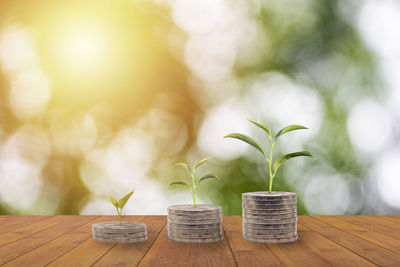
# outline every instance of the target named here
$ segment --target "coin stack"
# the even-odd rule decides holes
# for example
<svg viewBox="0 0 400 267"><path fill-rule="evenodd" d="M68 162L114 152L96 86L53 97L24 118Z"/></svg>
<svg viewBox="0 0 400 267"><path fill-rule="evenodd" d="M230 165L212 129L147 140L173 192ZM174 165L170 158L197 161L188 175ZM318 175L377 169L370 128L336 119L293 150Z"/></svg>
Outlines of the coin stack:
<svg viewBox="0 0 400 267"><path fill-rule="evenodd" d="M294 241L298 239L297 230L297 208L296 193L288 192L251 192L242 194L242 211L243 223L242 230L244 239L252 242L269 243L282 243Z"/></svg>
<svg viewBox="0 0 400 267"><path fill-rule="evenodd" d="M111 243L130 243L139 242L147 240L147 231L146 224L142 223L130 222L122 222L120 226L118 222L103 222L97 223L92 225L92 231L93 239L97 241Z"/></svg>
<svg viewBox="0 0 400 267"><path fill-rule="evenodd" d="M191 205L180 205L170 206L168 209L168 235L171 240L178 242L203 243L216 242L223 239L222 220L222 208L218 206L198 204L195 208Z"/></svg>

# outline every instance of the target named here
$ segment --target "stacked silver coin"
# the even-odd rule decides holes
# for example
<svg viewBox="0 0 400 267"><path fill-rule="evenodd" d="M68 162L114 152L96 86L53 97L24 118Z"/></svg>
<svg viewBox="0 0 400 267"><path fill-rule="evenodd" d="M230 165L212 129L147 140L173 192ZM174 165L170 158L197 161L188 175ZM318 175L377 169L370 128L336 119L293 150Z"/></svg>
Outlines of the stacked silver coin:
<svg viewBox="0 0 400 267"><path fill-rule="evenodd" d="M170 206L168 209L168 221L167 225L168 235L171 240L178 242L203 243L216 242L223 239L222 220L222 208L218 206L198 204L195 208L191 205L180 205Z"/></svg>
<svg viewBox="0 0 400 267"><path fill-rule="evenodd" d="M130 243L139 242L147 240L147 231L146 224L142 223L130 222L122 222L120 226L118 222L103 222L97 223L92 225L92 235L94 240L102 242L113 243Z"/></svg>
<svg viewBox="0 0 400 267"><path fill-rule="evenodd" d="M244 239L252 242L269 243L282 243L294 241L298 239L297 230L297 206L296 193L288 192L251 192L242 194L242 213L243 221L242 230Z"/></svg>

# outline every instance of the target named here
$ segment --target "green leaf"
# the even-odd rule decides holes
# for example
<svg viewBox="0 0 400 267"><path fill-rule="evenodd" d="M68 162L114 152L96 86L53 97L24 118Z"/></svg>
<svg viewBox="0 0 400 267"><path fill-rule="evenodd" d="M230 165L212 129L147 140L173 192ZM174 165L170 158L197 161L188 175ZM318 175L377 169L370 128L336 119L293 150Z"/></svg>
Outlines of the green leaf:
<svg viewBox="0 0 400 267"><path fill-rule="evenodd" d="M250 137L243 134L237 133L232 133L225 136L223 137L226 138L234 138L245 142L252 146L262 153L265 158L265 153L261 147L255 140Z"/></svg>
<svg viewBox="0 0 400 267"><path fill-rule="evenodd" d="M281 165L286 161L290 159L295 157L304 156L313 157L313 156L310 152L306 151L302 151L300 152L296 152L287 154L281 157L275 162L274 166L274 170L275 174L276 172Z"/></svg>
<svg viewBox="0 0 400 267"><path fill-rule="evenodd" d="M291 125L287 126L283 128L275 135L274 140L275 141L282 135L288 132L301 129L308 129L307 127L299 125Z"/></svg>
<svg viewBox="0 0 400 267"><path fill-rule="evenodd" d="M134 192L134 190L132 190L132 191L119 200L118 205L118 207L122 210L126 203Z"/></svg>
<svg viewBox="0 0 400 267"><path fill-rule="evenodd" d="M186 183L181 181L173 181L175 182L172 182L168 185L171 186L178 185L186 187L190 192L192 192L192 188Z"/></svg>
<svg viewBox="0 0 400 267"><path fill-rule="evenodd" d="M269 129L263 124L259 122L258 122L248 119L248 121L254 124L265 131L271 139L271 133Z"/></svg>
<svg viewBox="0 0 400 267"><path fill-rule="evenodd" d="M183 167L190 173L192 173L192 171L190 167L185 163L181 162L177 163L176 162L175 166L179 166Z"/></svg>
<svg viewBox="0 0 400 267"><path fill-rule="evenodd" d="M209 158L206 158L201 160L195 165L194 170L194 171L200 166L206 162L206 160L207 162Z"/></svg>
<svg viewBox="0 0 400 267"><path fill-rule="evenodd" d="M203 176L198 180L197 185L201 184L199 183L201 182L208 179L218 179L216 180L221 181L219 177L215 174L213 173L209 173L211 174L207 174Z"/></svg>
<svg viewBox="0 0 400 267"><path fill-rule="evenodd" d="M112 204L113 206L117 208L118 207L118 203L116 199L114 197L110 196L109 199L109 200Z"/></svg>

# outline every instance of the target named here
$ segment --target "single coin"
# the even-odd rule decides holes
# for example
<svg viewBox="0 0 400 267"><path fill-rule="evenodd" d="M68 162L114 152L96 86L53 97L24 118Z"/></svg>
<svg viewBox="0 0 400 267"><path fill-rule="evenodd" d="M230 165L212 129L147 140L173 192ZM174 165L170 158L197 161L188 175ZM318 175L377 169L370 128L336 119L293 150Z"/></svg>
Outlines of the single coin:
<svg viewBox="0 0 400 267"><path fill-rule="evenodd" d="M221 236L224 233L221 231L213 232L195 233L183 233L179 231L168 231L169 236L180 238L209 238Z"/></svg>
<svg viewBox="0 0 400 267"><path fill-rule="evenodd" d="M142 237L147 235L147 232L143 232L130 234L114 233L109 233L93 232L93 236L94 235L98 237L107 238L135 238Z"/></svg>
<svg viewBox="0 0 400 267"><path fill-rule="evenodd" d="M266 191L262 191L258 192L252 192L242 193L242 199L259 200L269 201L273 200L288 199L296 199L296 193L290 192L272 192L270 193Z"/></svg>
<svg viewBox="0 0 400 267"><path fill-rule="evenodd" d="M243 218L243 222L255 224L271 225L274 224L286 224L295 223L297 222L297 218L286 219L278 220L266 220L252 219L248 219L244 217Z"/></svg>
<svg viewBox="0 0 400 267"><path fill-rule="evenodd" d="M181 224L196 225L211 224L222 223L222 218L209 220L182 220L184 219L179 220L175 219L170 219L169 216L167 221L170 223Z"/></svg>
<svg viewBox="0 0 400 267"><path fill-rule="evenodd" d="M297 224L298 223L282 224L255 224L251 223L243 222L243 226L248 228L259 229L293 229Z"/></svg>
<svg viewBox="0 0 400 267"><path fill-rule="evenodd" d="M222 226L217 227L213 228L199 229L184 229L173 227L167 226L167 230L170 231L178 231L184 233L188 233L186 234L193 233L197 234L199 233L218 232L222 231Z"/></svg>
<svg viewBox="0 0 400 267"><path fill-rule="evenodd" d="M269 207L279 206L292 205L297 205L297 201L295 199L293 200L272 201L265 201L251 200L245 199L241 201L243 204L252 206Z"/></svg>
<svg viewBox="0 0 400 267"><path fill-rule="evenodd" d="M242 232L250 233L263 234L269 235L272 234L284 234L297 233L297 227L284 229L257 229L245 227L242 227Z"/></svg>
<svg viewBox="0 0 400 267"><path fill-rule="evenodd" d="M256 215L257 214L264 215L268 215L287 214L297 214L297 208L283 209L278 210L270 209L253 209L245 207L242 207L242 212Z"/></svg>
<svg viewBox="0 0 400 267"><path fill-rule="evenodd" d="M298 238L297 234L296 236L295 236L291 238L271 238L273 239L267 238L253 238L245 236L244 237L245 240L253 242L264 243L284 243L293 242L297 240Z"/></svg>
<svg viewBox="0 0 400 267"><path fill-rule="evenodd" d="M221 227L222 223L203 224L182 224L172 223L168 222L167 226L171 228L180 229L208 229L217 227Z"/></svg>
<svg viewBox="0 0 400 267"><path fill-rule="evenodd" d="M278 205L271 206L255 205L249 205L243 202L242 204L242 208L251 209L257 209L273 211L282 210L292 209L297 207L297 204Z"/></svg>
<svg viewBox="0 0 400 267"><path fill-rule="evenodd" d="M169 236L169 239L176 242L180 242L195 243L206 243L217 242L223 240L223 235L220 235L222 236L211 238L181 238L173 237Z"/></svg>
<svg viewBox="0 0 400 267"><path fill-rule="evenodd" d="M247 232L243 232L243 236L250 237L250 238L267 239L285 238L291 238L297 235L297 233L295 232L284 234L262 234Z"/></svg>
<svg viewBox="0 0 400 267"><path fill-rule="evenodd" d="M147 236L143 237L133 238L106 238L95 236L93 236L93 239L97 241L109 243L132 243L145 241L147 240Z"/></svg>
<svg viewBox="0 0 400 267"><path fill-rule="evenodd" d="M220 206L201 204L199 204L194 207L191 205L176 205L168 207L168 213L177 214L209 214L222 213L222 209Z"/></svg>
<svg viewBox="0 0 400 267"><path fill-rule="evenodd" d="M274 221L278 220L287 219L297 218L297 213L282 214L270 215L266 215L252 214L243 212L242 215L243 218L252 219L264 220L268 221L269 220Z"/></svg>
<svg viewBox="0 0 400 267"><path fill-rule="evenodd" d="M101 222L92 225L92 230L95 231L106 233L130 233L141 232L146 231L146 224L142 223L132 222L122 222L120 226L118 222Z"/></svg>
<svg viewBox="0 0 400 267"><path fill-rule="evenodd" d="M172 219L176 219L181 220L181 219L188 220L201 220L205 219L209 220L216 219L221 219L222 217L222 213L208 214L196 214L190 215L192 214L188 214L180 215L182 214L177 215L172 213L168 213L168 218Z"/></svg>

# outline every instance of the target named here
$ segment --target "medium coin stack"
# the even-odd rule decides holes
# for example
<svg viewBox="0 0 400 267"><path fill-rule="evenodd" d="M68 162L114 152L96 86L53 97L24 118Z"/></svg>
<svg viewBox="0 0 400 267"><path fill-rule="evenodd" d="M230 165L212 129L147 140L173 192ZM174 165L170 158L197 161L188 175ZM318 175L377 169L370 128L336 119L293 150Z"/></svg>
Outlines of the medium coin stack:
<svg viewBox="0 0 400 267"><path fill-rule="evenodd" d="M223 239L222 220L222 208L218 206L198 204L195 208L191 205L180 205L170 206L168 209L168 223L167 225L168 235L171 240L178 242L203 243L216 242Z"/></svg>
<svg viewBox="0 0 400 267"><path fill-rule="evenodd" d="M92 235L94 240L102 242L113 243L130 243L139 242L147 240L147 231L146 224L142 223L130 222L122 222L120 226L118 222L103 222L97 223L92 225Z"/></svg>
<svg viewBox="0 0 400 267"><path fill-rule="evenodd" d="M242 194L242 211L243 223L242 230L244 239L252 242L269 243L282 243L294 241L298 239L297 230L297 208L296 193L288 192L251 192Z"/></svg>

